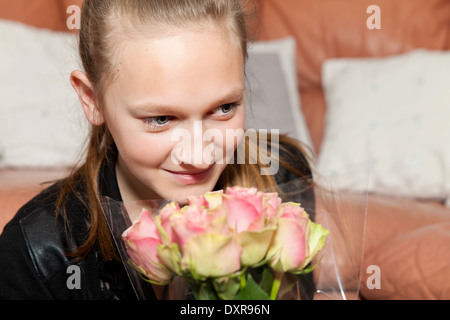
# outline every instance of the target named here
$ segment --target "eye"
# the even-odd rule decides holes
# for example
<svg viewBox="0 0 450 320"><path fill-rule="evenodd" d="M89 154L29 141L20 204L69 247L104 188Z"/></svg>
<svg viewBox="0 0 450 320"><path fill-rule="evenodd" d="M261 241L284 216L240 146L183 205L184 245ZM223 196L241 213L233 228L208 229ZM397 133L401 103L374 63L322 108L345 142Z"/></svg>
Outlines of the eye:
<svg viewBox="0 0 450 320"><path fill-rule="evenodd" d="M152 129L161 129L168 125L172 119L172 117L170 116L158 116L156 117L152 117L144 118L143 120L146 125Z"/></svg>
<svg viewBox="0 0 450 320"><path fill-rule="evenodd" d="M228 104L224 105L219 108L222 113L226 114L231 112L235 106L235 104Z"/></svg>
<svg viewBox="0 0 450 320"><path fill-rule="evenodd" d="M221 106L216 108L212 113L214 116L223 117L228 117L232 116L235 112L236 108L241 104L235 103L228 103L230 104L225 104Z"/></svg>
<svg viewBox="0 0 450 320"><path fill-rule="evenodd" d="M163 125L167 124L170 120L170 117L168 116L163 116L159 117L156 117L154 120L154 122L158 125Z"/></svg>

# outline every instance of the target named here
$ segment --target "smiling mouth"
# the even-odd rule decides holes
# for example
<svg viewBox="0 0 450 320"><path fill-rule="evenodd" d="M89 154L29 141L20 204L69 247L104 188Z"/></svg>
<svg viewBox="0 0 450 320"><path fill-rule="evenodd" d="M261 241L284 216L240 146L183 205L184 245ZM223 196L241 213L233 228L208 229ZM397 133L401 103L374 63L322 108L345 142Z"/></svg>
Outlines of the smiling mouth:
<svg viewBox="0 0 450 320"><path fill-rule="evenodd" d="M209 174L212 170L212 166L208 168L208 169L200 171L190 171L176 172L168 170L164 170L167 172L171 174L177 181L188 185L195 184L199 183L203 181L207 178Z"/></svg>

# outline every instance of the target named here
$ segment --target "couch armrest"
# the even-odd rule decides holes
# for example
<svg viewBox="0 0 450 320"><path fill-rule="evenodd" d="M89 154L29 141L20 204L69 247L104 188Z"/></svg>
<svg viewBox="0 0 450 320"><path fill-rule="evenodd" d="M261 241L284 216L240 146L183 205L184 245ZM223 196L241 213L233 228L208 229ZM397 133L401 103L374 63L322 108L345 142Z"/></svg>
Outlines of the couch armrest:
<svg viewBox="0 0 450 320"><path fill-rule="evenodd" d="M30 200L52 182L63 177L69 172L70 168L54 168L50 169L0 169L0 235L3 230L4 226L11 220L16 213L26 202Z"/></svg>
<svg viewBox="0 0 450 320"><path fill-rule="evenodd" d="M367 299L431 299L446 300L450 299L450 222L443 222L418 228L397 236L384 243L366 256L364 270L370 265L378 265L380 273L380 289L369 289L366 283L368 276L362 278L361 295Z"/></svg>

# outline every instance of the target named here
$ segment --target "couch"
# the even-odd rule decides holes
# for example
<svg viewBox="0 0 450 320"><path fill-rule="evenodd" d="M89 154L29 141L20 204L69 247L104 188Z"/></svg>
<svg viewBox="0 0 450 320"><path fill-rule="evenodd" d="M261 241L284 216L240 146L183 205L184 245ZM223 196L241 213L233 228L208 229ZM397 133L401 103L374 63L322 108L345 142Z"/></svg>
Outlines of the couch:
<svg viewBox="0 0 450 320"><path fill-rule="evenodd" d="M376 113L366 117L364 112L373 112L389 105L390 101L367 98L370 91L383 90L372 81L378 79L383 83L397 80L394 76L383 74L380 70L410 70L417 66L416 59L431 59L432 63L449 60L441 55L450 51L450 1L443 0L255 0L257 10L252 23L255 41L265 43L288 37L295 42L293 69L298 108L294 118L304 129L298 136L309 145L312 157L316 158L318 172L344 167L354 169L354 163L348 161L347 154L356 155L357 146L366 146L368 140L375 149L367 151L372 155L383 155L384 160L395 162L395 167L377 171L371 157L358 159L357 166L378 172L381 177L371 178L363 189L352 189L353 182L340 186L346 193L366 195L364 252L359 297L363 299L450 299L450 180L450 159L438 143L423 143L424 151L436 157L427 161L440 170L434 177L431 167L416 157L413 163L420 172L429 172L430 184L422 188L416 187L421 181L413 181L405 173L409 167L402 163L404 151L388 149L393 145L394 134L404 130L395 130L384 141L359 139L368 127L375 131L380 124L373 121ZM0 232L17 210L50 182L67 174L71 167L69 162L61 160L58 164L33 166L12 162L0 168ZM68 29L67 20L76 12L67 10L70 5L82 5L80 0L0 0L0 19L19 22L40 29L63 34L77 31ZM401 102L396 100L396 105L383 115L383 119L396 115L396 110L406 109ZM378 268L381 284L371 287L373 265ZM379 91L382 99L394 96L397 100L405 95ZM398 82L408 81L412 76L407 72L401 75ZM434 100L429 97L416 96L411 103L424 99ZM393 151L401 152L394 160L389 158ZM410 120L419 123L423 118L417 117ZM371 88L359 86L364 83L371 83ZM352 111L342 117L341 110ZM445 137L449 130L440 133ZM442 100L448 96L442 93ZM384 149L376 149L380 144Z"/></svg>
<svg viewBox="0 0 450 320"><path fill-rule="evenodd" d="M343 1L323 0L262 0L257 2L259 9L256 31L258 40L269 40L287 36L294 36L297 42L296 67L301 107L313 147L320 161L321 152L327 147L327 159L333 158L340 151L324 145L333 141L332 134L344 136L344 130L331 132L332 122L330 104L336 105L336 93L325 91L343 87L342 84L329 85L333 81L326 82L326 64L329 59L344 58L329 67L328 72L333 75L333 67L340 68L339 64L349 62L345 58L380 59L408 53L420 48L448 53L450 49L450 2L445 0L422 1L418 0L347 0ZM367 201L365 245L360 291L361 297L367 299L450 299L450 209L440 199L424 198L413 192L403 194L397 191L405 184L420 184L418 180L406 180L392 188L382 188L389 185L387 181L371 188ZM380 289L370 289L367 284L371 281L371 265L379 266L381 282ZM381 29L367 26L377 22L371 20L375 13L371 5L378 5ZM356 101L361 101L357 108L363 109L368 102L350 90L346 92ZM401 176L404 165L401 158L398 166L386 172ZM358 131L348 130L351 134L347 141L348 149L358 138ZM359 114L360 118L352 118L347 128L363 123L363 115ZM450 167L449 156L440 157L437 150L436 157L443 161L445 169ZM388 161L393 161L387 148L377 150ZM400 103L385 113L386 119L398 109L403 109ZM358 68L359 61L347 63L347 71ZM447 195L449 177L444 168L440 175L445 176ZM388 136L384 144L394 143L395 136ZM450 101L447 94L444 102L449 110ZM342 82L354 80L343 75ZM450 149L444 142L441 151ZM448 88L450 84L448 76L444 85ZM384 68L383 62L374 68ZM373 77L380 76L372 69ZM357 91L358 83L351 82ZM382 109L382 105L376 105L374 109ZM445 128L441 133L449 137ZM422 167L425 172L432 168ZM447 111L445 119L450 120Z"/></svg>

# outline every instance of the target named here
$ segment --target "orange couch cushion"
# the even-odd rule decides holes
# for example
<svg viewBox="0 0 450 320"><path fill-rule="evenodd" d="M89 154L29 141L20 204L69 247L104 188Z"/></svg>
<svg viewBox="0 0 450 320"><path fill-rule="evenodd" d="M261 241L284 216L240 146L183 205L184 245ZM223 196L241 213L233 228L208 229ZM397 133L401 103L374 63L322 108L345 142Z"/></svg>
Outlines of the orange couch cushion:
<svg viewBox="0 0 450 320"><path fill-rule="evenodd" d="M424 48L436 50L450 50L450 0L379 0L375 1L371 0L257 0L259 23L256 27L258 40L269 40L291 35L297 39L297 71L302 107L315 149L319 152L324 130L324 118L326 107L321 85L321 68L325 59L340 57L378 57L402 53L418 48ZM367 21L371 15L366 9L373 4L380 6L381 28L370 30L367 26Z"/></svg>

